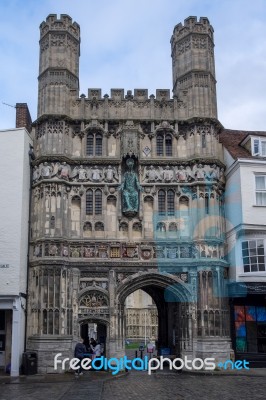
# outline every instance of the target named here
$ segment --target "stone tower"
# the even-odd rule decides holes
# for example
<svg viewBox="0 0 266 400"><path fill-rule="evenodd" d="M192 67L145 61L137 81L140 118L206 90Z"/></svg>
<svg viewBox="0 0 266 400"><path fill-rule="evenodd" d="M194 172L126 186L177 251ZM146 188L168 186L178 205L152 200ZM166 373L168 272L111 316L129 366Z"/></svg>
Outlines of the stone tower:
<svg viewBox="0 0 266 400"><path fill-rule="evenodd" d="M225 283L227 264L224 258L224 223L223 214L224 168L222 147L219 141L220 124L216 117L216 103L212 29L207 18L188 18L183 25L176 25L172 39L174 95L171 99L169 89L157 89L155 95L142 88L126 91L116 87L102 97L101 89L89 88L87 94L78 95L79 26L66 15L50 15L41 25L38 118L33 124L35 160L33 167L31 233L28 310L28 348L39 352L39 371L53 371L53 356L60 351L65 356L72 356L73 345L80 334L86 338L89 324L97 324L98 339L105 343L105 355L113 357L123 357L126 331L125 300L134 291L142 289L152 297L158 312L158 346L171 347L172 354L205 357L214 350L221 360L229 358L230 344L228 325L228 308L223 293Z"/></svg>
<svg viewBox="0 0 266 400"><path fill-rule="evenodd" d="M45 114L58 115L64 114L69 116L71 98L75 99L78 95L79 85L79 67L80 45L80 27L76 22L72 23L72 19L67 15L62 14L60 20L57 19L57 15L50 14L47 18L40 26L40 50L39 69L38 108L38 117Z"/></svg>
<svg viewBox="0 0 266 400"><path fill-rule="evenodd" d="M186 118L197 117L217 118L216 84L215 75L213 29L209 22L208 18L202 17L197 22L197 17L190 17L185 20L184 25L180 23L176 25L171 39L172 57L173 85L173 91L174 95L181 99L186 98L187 106Z"/></svg>

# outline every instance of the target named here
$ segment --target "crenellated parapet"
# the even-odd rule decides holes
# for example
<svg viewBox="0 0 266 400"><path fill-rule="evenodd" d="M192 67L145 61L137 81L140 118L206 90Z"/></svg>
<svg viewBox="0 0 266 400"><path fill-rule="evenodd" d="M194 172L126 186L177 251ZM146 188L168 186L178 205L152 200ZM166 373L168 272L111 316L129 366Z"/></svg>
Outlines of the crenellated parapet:
<svg viewBox="0 0 266 400"><path fill-rule="evenodd" d="M170 89L156 89L156 94L149 94L147 89L142 89L126 90L119 88L111 88L110 93L102 95L101 89L95 88L89 88L87 96L83 94L78 98L71 100L70 111L71 118L81 118L86 120L93 119L114 119L118 120L139 119L145 120L156 119L162 120L169 119L173 120L186 119L188 114L187 109L186 98L185 94L182 98L170 97Z"/></svg>
<svg viewBox="0 0 266 400"><path fill-rule="evenodd" d="M200 34L208 34L208 35L213 41L213 34L214 30L207 17L200 17L198 22L197 17L193 16L191 16L185 19L184 24L180 23L175 26L174 28L173 35L171 39L171 44L173 44L175 40L179 40L183 38L185 36L191 33Z"/></svg>
<svg viewBox="0 0 266 400"><path fill-rule="evenodd" d="M74 22L72 22L72 18L66 14L61 14L59 19L56 14L49 14L46 19L46 21L43 21L40 25L41 38L49 31L55 31L59 32L62 31L66 31L77 38L79 41L80 33L80 27L78 23Z"/></svg>

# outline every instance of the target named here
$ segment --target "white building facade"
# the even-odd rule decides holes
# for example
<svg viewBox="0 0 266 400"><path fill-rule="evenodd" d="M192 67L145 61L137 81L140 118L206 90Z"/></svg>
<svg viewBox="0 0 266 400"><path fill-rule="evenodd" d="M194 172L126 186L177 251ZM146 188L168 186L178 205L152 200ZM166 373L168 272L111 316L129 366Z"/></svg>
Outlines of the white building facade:
<svg viewBox="0 0 266 400"><path fill-rule="evenodd" d="M227 165L225 201L226 207L226 219L228 251L228 260L230 264L230 281L229 290L231 302L232 340L237 359L244 358L250 361L253 366L261 366L266 364L266 228L266 132L246 132L225 130L221 136L221 140L225 147L225 160Z"/></svg>
<svg viewBox="0 0 266 400"><path fill-rule="evenodd" d="M20 128L18 129L0 130L0 191L2 195L0 202L0 315L0 368L4 369L11 363L11 376L18 376L21 363L22 354L24 350L26 309L28 237L29 221L30 181L30 173L29 150L32 141L30 136L26 129Z"/></svg>

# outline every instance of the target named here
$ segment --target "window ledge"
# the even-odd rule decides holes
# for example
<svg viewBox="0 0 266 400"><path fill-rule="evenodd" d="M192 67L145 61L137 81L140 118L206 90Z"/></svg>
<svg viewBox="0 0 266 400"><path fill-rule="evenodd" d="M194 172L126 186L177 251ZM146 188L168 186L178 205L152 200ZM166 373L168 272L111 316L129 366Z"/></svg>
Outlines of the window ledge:
<svg viewBox="0 0 266 400"><path fill-rule="evenodd" d="M249 277L253 276L257 277L259 276L266 277L266 271L260 271L256 272L249 272L238 274L239 277Z"/></svg>

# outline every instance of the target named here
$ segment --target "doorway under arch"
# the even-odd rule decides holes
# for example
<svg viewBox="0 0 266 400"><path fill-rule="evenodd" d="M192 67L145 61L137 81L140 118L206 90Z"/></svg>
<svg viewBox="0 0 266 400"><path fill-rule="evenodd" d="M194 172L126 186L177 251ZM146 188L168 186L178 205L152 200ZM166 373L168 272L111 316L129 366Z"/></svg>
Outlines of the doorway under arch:
<svg viewBox="0 0 266 400"><path fill-rule="evenodd" d="M193 321L191 317L191 295L190 291L180 279L174 275L156 272L140 272L122 280L116 291L116 298L117 314L113 316L113 324L116 328L114 335L111 335L110 340L112 349L111 353L116 353L115 357L125 355L125 335L126 331L125 304L126 298L132 293L139 289L149 294L156 305L158 312L158 349L169 348L171 353L180 356L191 352L193 340Z"/></svg>
<svg viewBox="0 0 266 400"><path fill-rule="evenodd" d="M84 341L84 343L89 350L89 343L91 338L95 339L97 342L101 344L103 355L106 355L106 350L108 339L108 332L109 330L108 325L109 325L108 321L102 319L89 317L88 318L84 317L79 319L78 324L79 322L79 330L80 336Z"/></svg>

